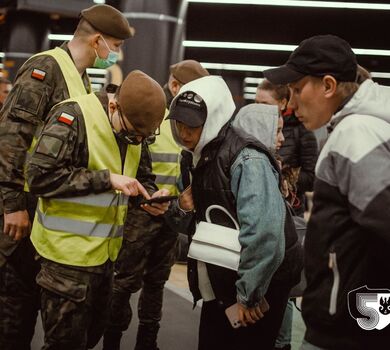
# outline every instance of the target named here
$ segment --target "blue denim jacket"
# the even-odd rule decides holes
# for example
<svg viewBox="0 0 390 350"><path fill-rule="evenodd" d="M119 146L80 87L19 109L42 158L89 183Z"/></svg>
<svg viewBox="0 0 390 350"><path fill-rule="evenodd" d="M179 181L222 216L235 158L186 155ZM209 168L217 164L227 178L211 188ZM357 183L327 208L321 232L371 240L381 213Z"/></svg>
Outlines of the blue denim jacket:
<svg viewBox="0 0 390 350"><path fill-rule="evenodd" d="M241 259L238 271L239 278L236 283L238 299L243 304L247 306L253 306L265 295L273 275L283 261L285 248L284 227L286 211L284 201L278 186L278 175L271 165L266 155L252 148L244 148L233 163L230 170L231 178L231 189L236 199L236 207L240 228L239 240L242 246Z"/></svg>
<svg viewBox="0 0 390 350"><path fill-rule="evenodd" d="M278 175L271 165L266 155L252 148L244 148L239 154L230 169L231 181L231 188L236 200L237 212L240 228L239 238L242 248L240 265L238 271L239 278L236 283L237 289L237 295L240 303L249 307L253 306L260 301L261 297L265 295L273 275L283 261L285 248L284 230L285 216L286 215L284 202L278 186ZM171 206L165 217L174 228L181 232L185 232L192 218L192 214L181 212L176 201Z"/></svg>

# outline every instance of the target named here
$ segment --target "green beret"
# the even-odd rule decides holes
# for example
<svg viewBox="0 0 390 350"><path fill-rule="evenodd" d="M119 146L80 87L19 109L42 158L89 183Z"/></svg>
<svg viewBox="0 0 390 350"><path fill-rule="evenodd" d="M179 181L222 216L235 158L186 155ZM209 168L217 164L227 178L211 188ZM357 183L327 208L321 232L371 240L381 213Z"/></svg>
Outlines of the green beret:
<svg viewBox="0 0 390 350"><path fill-rule="evenodd" d="M158 83L140 70L134 70L127 75L120 88L118 101L123 114L129 121L136 131L144 135L149 135L157 130L163 119L165 113L166 105L165 93Z"/></svg>
<svg viewBox="0 0 390 350"><path fill-rule="evenodd" d="M209 73L206 69L202 67L200 63L194 60L186 60L179 62L170 66L170 72L174 77L177 80L183 84L187 84L189 82L200 78L209 75Z"/></svg>
<svg viewBox="0 0 390 350"><path fill-rule="evenodd" d="M102 33L111 36L115 38L124 40L134 36L135 31L133 27L130 26L127 20L121 12L113 7L109 5L103 4L99 4L88 8L81 11L81 16L91 24L95 28Z"/></svg>

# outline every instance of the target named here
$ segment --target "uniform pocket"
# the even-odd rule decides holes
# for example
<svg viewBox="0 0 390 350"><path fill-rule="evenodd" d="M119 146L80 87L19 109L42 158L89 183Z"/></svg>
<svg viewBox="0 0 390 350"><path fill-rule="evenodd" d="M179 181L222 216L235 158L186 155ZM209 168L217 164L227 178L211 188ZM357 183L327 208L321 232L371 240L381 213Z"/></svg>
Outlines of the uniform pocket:
<svg viewBox="0 0 390 350"><path fill-rule="evenodd" d="M72 276L68 276L64 274L56 272L43 266L42 267L36 278L37 284L43 288L62 297L72 301L78 303L82 302L86 300L88 286L86 284Z"/></svg>
<svg viewBox="0 0 390 350"><path fill-rule="evenodd" d="M332 271L333 275L333 282L330 295L329 312L330 315L335 315L337 310L337 299L339 288L340 282L340 278L339 271L337 263L337 257L335 252L330 252L329 255L329 267Z"/></svg>

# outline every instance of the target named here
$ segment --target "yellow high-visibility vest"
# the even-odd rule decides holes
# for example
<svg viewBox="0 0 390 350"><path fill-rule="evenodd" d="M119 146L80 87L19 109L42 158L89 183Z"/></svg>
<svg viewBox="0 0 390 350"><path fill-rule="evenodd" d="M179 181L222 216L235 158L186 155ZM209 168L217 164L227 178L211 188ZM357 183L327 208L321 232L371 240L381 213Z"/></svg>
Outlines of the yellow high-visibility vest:
<svg viewBox="0 0 390 350"><path fill-rule="evenodd" d="M31 239L38 253L49 260L64 264L78 266L97 266L104 263L109 259L115 262L122 243L123 229L127 211L127 197L120 192L112 190L99 194L92 194L84 196L60 198L39 198L37 209L31 235ZM108 169L111 173L122 174L122 163L119 148L106 114L97 97L93 93L71 99L63 102L77 102L81 109L85 123L89 155L88 170L99 170ZM128 145L123 172L123 174L132 177L136 176L141 154L141 145L136 146Z"/></svg>
<svg viewBox="0 0 390 350"><path fill-rule="evenodd" d="M160 126L160 135L157 135L155 143L149 145L152 159L152 171L156 176L156 184L159 189L164 188L169 189L171 195L177 195L179 192L177 186L177 181L180 175L180 165L181 149L174 140L171 131L170 120L163 120Z"/></svg>
<svg viewBox="0 0 390 350"><path fill-rule="evenodd" d="M92 90L90 84L87 92L83 82L82 78L75 65L68 53L64 50L58 47L54 49L50 50L39 53L31 57L30 59L39 56L44 55L48 55L53 57L57 62L60 68L68 89L69 94L69 98L72 98L86 94ZM36 143L36 137L34 136L27 155L26 163ZM25 181L24 189L27 193L29 190L27 181Z"/></svg>

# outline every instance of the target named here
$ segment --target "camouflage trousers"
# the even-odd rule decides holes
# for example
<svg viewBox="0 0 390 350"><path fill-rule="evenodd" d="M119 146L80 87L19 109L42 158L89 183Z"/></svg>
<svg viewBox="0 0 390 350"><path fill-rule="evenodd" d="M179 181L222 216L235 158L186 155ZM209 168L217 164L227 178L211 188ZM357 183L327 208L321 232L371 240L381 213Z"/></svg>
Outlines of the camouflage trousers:
<svg viewBox="0 0 390 350"><path fill-rule="evenodd" d="M36 285L35 278L39 270L39 264L35 259L35 250L29 238L23 238L10 255L6 256L1 253L2 259L2 264L0 264L0 350L29 350L35 327L36 319L40 304L39 299L39 287ZM0 225L1 233L3 230L2 217Z"/></svg>
<svg viewBox="0 0 390 350"><path fill-rule="evenodd" d="M37 282L41 287L41 305L42 321L45 334L45 343L42 350L82 350L93 348L98 342L103 334L107 321L109 300L111 295L112 285L113 265L110 261L96 268L71 267L42 259L41 270L37 277Z"/></svg>
<svg viewBox="0 0 390 350"><path fill-rule="evenodd" d="M135 241L124 239L123 244L118 259L115 264L115 268L113 294L110 309L110 320L107 329L111 331L123 331L127 329L132 319L132 312L129 300L132 294L137 292L142 288L138 304L138 314L140 325L150 325L158 330L162 312L163 290L170 273L174 260L177 241L177 233L172 232L168 227L164 226L159 230L152 232L145 233L137 237Z"/></svg>

